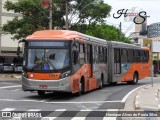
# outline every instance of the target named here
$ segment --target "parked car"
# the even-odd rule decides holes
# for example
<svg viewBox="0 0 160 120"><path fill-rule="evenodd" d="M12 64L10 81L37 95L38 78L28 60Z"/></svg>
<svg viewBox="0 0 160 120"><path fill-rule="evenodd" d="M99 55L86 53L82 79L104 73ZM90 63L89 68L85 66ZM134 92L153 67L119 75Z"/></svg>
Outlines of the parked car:
<svg viewBox="0 0 160 120"><path fill-rule="evenodd" d="M14 67L14 72L22 72L22 66L24 65L20 64L15 64Z"/></svg>
<svg viewBox="0 0 160 120"><path fill-rule="evenodd" d="M13 72L14 70L14 64L12 63L3 63L2 72Z"/></svg>

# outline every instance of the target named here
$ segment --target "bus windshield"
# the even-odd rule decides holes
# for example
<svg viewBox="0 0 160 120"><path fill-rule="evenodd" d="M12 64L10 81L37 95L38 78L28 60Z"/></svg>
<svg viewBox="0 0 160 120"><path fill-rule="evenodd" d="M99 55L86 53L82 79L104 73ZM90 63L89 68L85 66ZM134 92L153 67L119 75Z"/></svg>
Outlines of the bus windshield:
<svg viewBox="0 0 160 120"><path fill-rule="evenodd" d="M26 49L27 51L27 57L28 55L27 60L28 58L27 63L25 66L29 69L34 70L55 70L62 69L68 67L69 67L70 63L69 53L69 49L59 48L53 48L49 49Z"/></svg>

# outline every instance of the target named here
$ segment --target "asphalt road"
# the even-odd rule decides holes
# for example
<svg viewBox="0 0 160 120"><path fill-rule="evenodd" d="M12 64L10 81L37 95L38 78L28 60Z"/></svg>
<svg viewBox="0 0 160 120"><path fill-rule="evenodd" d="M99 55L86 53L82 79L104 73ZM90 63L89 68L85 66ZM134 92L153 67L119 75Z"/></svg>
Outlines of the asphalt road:
<svg viewBox="0 0 160 120"><path fill-rule="evenodd" d="M113 110L123 109L124 107L124 97L131 91L138 87L146 84L150 84L150 78L145 78L147 79L141 80L139 81L137 85L128 85L125 83L121 83L117 85L111 85L113 86L106 85L104 88L88 92L80 96L73 95L65 93L48 93L44 96L40 96L35 92L26 92L22 91L21 86L21 84L17 81L1 81L0 84L0 111L50 111L50 113L54 111L62 111L54 114L58 115L57 116L61 115L62 117L60 118L63 118L63 114L62 113L66 114L68 114L64 112L71 111L72 111L72 114L76 114L76 115L80 114L77 112L82 111L87 111L83 113L88 115L89 111L102 110L106 110L104 111L111 110L115 109ZM154 82L160 82L160 80L154 78ZM72 118L68 117L64 119L70 119Z"/></svg>

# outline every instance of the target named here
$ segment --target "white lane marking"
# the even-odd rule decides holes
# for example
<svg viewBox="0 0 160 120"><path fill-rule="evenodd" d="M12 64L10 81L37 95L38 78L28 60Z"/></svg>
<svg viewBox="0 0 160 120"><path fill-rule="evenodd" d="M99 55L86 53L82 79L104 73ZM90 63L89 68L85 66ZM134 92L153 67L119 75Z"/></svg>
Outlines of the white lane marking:
<svg viewBox="0 0 160 120"><path fill-rule="evenodd" d="M6 108L4 109L0 110L2 111L12 111L16 109L17 108Z"/></svg>
<svg viewBox="0 0 160 120"><path fill-rule="evenodd" d="M24 99L20 100L10 99L0 99L0 101L7 101L20 102L39 102L43 103L41 102L46 103L51 103L55 104L53 103L62 104L67 104L72 103L76 104L85 103L83 104L87 103L85 104L92 103L90 104L104 103L113 102L111 103L116 102L122 102L120 101L93 101L79 102L74 101L72 102L45 102L45 100L40 100L42 101L36 100L30 100Z"/></svg>
<svg viewBox="0 0 160 120"><path fill-rule="evenodd" d="M44 102L47 103L61 103L59 104L63 103L63 104L68 103L72 103L76 104L77 102L77 104L82 103L86 104L84 103L88 104L86 103L92 103L90 104L94 103L92 104L103 103L107 103L112 102L110 103L115 102L122 102L120 101L88 101L82 102L75 101L71 102ZM43 101L42 100L42 102L43 102Z"/></svg>
<svg viewBox="0 0 160 120"><path fill-rule="evenodd" d="M136 88L131 91L126 95L124 96L126 97L122 97L124 98L120 101L123 103L126 102L127 98L135 91L138 89L142 88L143 87L148 85L143 85L141 86Z"/></svg>
<svg viewBox="0 0 160 120"><path fill-rule="evenodd" d="M56 116L56 117L52 117L52 120L56 119L56 118L68 109L56 109L52 114L52 116ZM58 112L57 113L57 111L58 111Z"/></svg>
<svg viewBox="0 0 160 120"><path fill-rule="evenodd" d="M41 120L52 120L56 118L54 117L45 117L41 118Z"/></svg>
<svg viewBox="0 0 160 120"><path fill-rule="evenodd" d="M11 88L17 87L21 87L21 85L16 85L18 86L12 86L0 87L0 89Z"/></svg>
<svg viewBox="0 0 160 120"><path fill-rule="evenodd" d="M117 118L117 116L113 117L109 117L106 112L106 117L103 118L103 120L116 120ZM118 113L118 109L109 109L106 111L110 112L108 111L114 111L112 112Z"/></svg>
<svg viewBox="0 0 160 120"><path fill-rule="evenodd" d="M1 83L4 84L12 84L13 86L13 83L3 82Z"/></svg>
<svg viewBox="0 0 160 120"><path fill-rule="evenodd" d="M85 120L86 116L93 110L82 110L76 114L75 117L74 117L70 120ZM86 112L81 112L84 111ZM81 117L82 116L84 117Z"/></svg>
<svg viewBox="0 0 160 120"><path fill-rule="evenodd" d="M16 89L14 90L10 90L13 91L19 91L21 89Z"/></svg>
<svg viewBox="0 0 160 120"><path fill-rule="evenodd" d="M81 102L83 101L79 102L78 101L66 102L47 102L46 98L45 100L37 101L39 100L28 100L24 99L23 101L23 99L21 100L7 99L0 99L0 101L14 101L17 102L15 101L24 102L28 102L26 101L31 102L41 102L46 103L61 104L66 104L70 103L77 104L83 103L86 104L84 103L88 104L89 103L93 104L97 103L95 104L100 103L107 103L112 102L110 103L118 102L123 103L127 100L128 96L132 94L133 92L142 87L146 86L148 85L145 85L138 87L129 92L125 97L122 97L124 98L120 101L121 100L113 101L89 101ZM22 85L17 85L19 86L14 86L0 87L0 89L9 88L15 87L19 87Z"/></svg>
<svg viewBox="0 0 160 120"><path fill-rule="evenodd" d="M42 102L44 101L32 100L22 100L24 99L20 100L10 99L0 99L0 101L6 101L11 102L9 101L16 102Z"/></svg>
<svg viewBox="0 0 160 120"><path fill-rule="evenodd" d="M26 110L29 111L41 111L41 109L28 109L30 110Z"/></svg>

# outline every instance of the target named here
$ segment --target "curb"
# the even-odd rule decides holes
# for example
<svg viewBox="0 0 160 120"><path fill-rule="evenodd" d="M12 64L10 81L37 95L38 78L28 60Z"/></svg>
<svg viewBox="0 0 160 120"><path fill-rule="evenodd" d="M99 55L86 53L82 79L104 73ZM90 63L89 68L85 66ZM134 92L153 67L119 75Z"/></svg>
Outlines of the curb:
<svg viewBox="0 0 160 120"><path fill-rule="evenodd" d="M155 98L154 98L157 102L157 107L147 106L141 106L139 100L141 94L144 94L142 93L145 89L149 89L147 88L145 88L145 87L141 89L137 94L135 98L135 102L134 103L136 111L137 109L141 110L139 109L147 110L160 111L160 98L159 97L160 93L160 89L156 89L154 92L154 94Z"/></svg>

